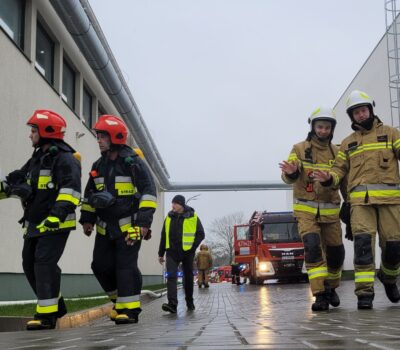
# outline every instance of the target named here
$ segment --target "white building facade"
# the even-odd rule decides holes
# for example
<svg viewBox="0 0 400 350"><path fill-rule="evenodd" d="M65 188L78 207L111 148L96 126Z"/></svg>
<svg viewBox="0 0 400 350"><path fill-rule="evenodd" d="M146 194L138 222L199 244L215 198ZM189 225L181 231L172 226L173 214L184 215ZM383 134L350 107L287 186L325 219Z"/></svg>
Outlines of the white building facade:
<svg viewBox="0 0 400 350"><path fill-rule="evenodd" d="M82 190L86 184L91 165L100 155L95 136L91 129L100 114L113 114L122 117L127 122L131 134L136 135L128 116L113 100L106 85L99 80L93 67L77 44L56 11L53 3L47 0L1 0L0 5L0 123L0 171L2 176L22 166L30 156L33 150L28 139L29 131L26 122L35 109L51 109L63 116L67 122L66 142L82 154ZM32 298L33 294L23 274L21 256L23 242L21 226L16 222L22 217L22 209L18 200L14 199L0 200L0 290L0 300L11 300ZM94 237L86 238L80 227L71 233L65 251L59 265L63 272L62 290L65 296L79 295L100 292L101 288L93 276L90 266L94 241ZM162 269L157 260L159 238L164 216L164 197L160 189L160 183L153 164L149 164L152 169L158 192L158 206L152 227L153 239L143 242L139 259L139 265L144 277L144 284L153 284L162 282ZM137 140L130 136L129 141L130 146L138 146ZM74 6L83 6L79 1L75 1ZM151 137L149 143L155 147ZM79 207L77 213L79 218Z"/></svg>

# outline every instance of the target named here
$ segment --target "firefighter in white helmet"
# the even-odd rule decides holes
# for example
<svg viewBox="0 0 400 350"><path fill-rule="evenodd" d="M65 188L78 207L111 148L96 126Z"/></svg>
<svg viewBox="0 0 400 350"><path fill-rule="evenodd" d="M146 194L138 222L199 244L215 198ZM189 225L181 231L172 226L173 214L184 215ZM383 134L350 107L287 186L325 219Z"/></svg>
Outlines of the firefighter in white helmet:
<svg viewBox="0 0 400 350"><path fill-rule="evenodd" d="M358 309L369 309L373 308L375 267L374 256L376 232L379 236L379 244L382 251L380 268L377 277L384 285L386 294L391 302L396 303L400 300L400 296L396 283L400 269L400 181L398 160L400 156L400 131L395 128L383 124L374 113L374 101L364 92L356 90L351 92L347 100L347 112L351 120L354 132L343 140L334 165L328 172L322 171L315 174L315 179L325 186L336 186L344 176L348 176L348 195L351 207L351 224L354 240L355 293L358 298Z"/></svg>
<svg viewBox="0 0 400 350"><path fill-rule="evenodd" d="M305 250L305 262L312 292L316 298L312 306L312 311L323 311L329 309L329 304L335 307L339 306L340 300L335 290L339 286L344 258L344 247L342 241L342 234L339 216L341 198L337 190L326 188L314 182L314 172L318 170L329 170L332 165L338 151L337 147L331 142L336 124L336 120L334 112L331 108L319 107L311 114L309 121L311 129L306 140L294 145L288 159L279 164L282 171L282 178L286 183L293 184L293 191L294 199L293 206L294 214L298 221L299 232L303 241Z"/></svg>

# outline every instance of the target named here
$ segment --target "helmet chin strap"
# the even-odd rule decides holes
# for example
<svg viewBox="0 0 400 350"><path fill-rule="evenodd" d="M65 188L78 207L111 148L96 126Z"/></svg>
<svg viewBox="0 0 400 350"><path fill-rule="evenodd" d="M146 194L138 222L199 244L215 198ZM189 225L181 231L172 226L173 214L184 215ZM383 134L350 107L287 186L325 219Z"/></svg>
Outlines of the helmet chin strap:
<svg viewBox="0 0 400 350"><path fill-rule="evenodd" d="M325 143L329 142L332 138L331 135L330 135L326 137L320 137L316 135L316 136L318 140L319 141Z"/></svg>
<svg viewBox="0 0 400 350"><path fill-rule="evenodd" d="M375 121L375 116L370 116L370 117L362 122L359 123L354 121L354 118L352 125L359 126L367 130L371 130L373 125L374 119Z"/></svg>

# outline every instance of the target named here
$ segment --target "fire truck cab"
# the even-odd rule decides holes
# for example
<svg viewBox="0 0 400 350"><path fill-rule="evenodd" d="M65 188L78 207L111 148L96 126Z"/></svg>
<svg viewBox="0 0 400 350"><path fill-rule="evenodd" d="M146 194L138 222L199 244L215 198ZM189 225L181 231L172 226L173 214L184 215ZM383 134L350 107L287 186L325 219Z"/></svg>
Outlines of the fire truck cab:
<svg viewBox="0 0 400 350"><path fill-rule="evenodd" d="M292 212L265 212L254 212L248 224L234 226L234 242L235 260L241 264L246 264L248 275L251 284L263 284L265 280L272 279L288 280L293 281L307 280L307 274L304 263L304 247L298 232L297 221Z"/></svg>

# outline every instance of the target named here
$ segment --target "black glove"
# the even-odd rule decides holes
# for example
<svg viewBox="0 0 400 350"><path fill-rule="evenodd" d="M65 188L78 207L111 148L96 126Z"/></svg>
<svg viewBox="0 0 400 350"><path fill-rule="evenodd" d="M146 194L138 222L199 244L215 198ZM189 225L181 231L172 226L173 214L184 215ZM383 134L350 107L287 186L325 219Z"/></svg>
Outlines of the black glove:
<svg viewBox="0 0 400 350"><path fill-rule="evenodd" d="M27 183L19 183L21 184L8 186L6 190L7 195L12 197L12 196L20 198L23 202L25 202L29 199L32 194L32 190L31 186Z"/></svg>
<svg viewBox="0 0 400 350"><path fill-rule="evenodd" d="M346 231L345 238L351 241L353 241L353 237L351 225L350 224L346 224Z"/></svg>
<svg viewBox="0 0 400 350"><path fill-rule="evenodd" d="M26 174L24 171L20 170L16 170L14 171L13 171L6 176L6 181L9 186L14 186L19 185L26 182Z"/></svg>
<svg viewBox="0 0 400 350"><path fill-rule="evenodd" d="M347 225L350 225L351 219L351 215L350 210L351 212L351 207L350 203L346 202L343 202L341 207L340 209L339 216L342 222Z"/></svg>
<svg viewBox="0 0 400 350"><path fill-rule="evenodd" d="M345 238L351 241L353 241L353 237L351 225L351 207L350 203L346 202L343 202L343 203L340 210L339 216L341 220L346 226L346 231Z"/></svg>

